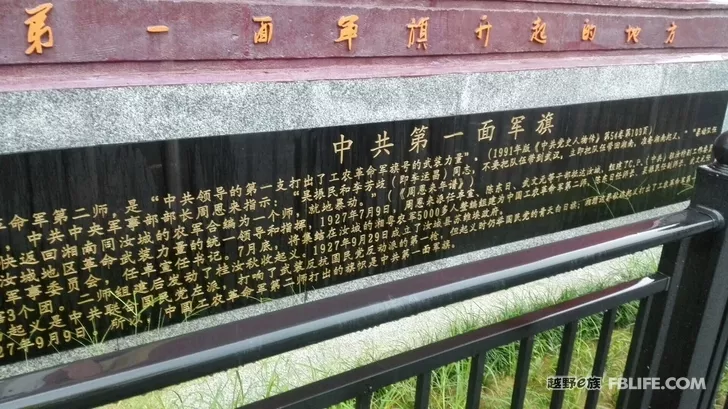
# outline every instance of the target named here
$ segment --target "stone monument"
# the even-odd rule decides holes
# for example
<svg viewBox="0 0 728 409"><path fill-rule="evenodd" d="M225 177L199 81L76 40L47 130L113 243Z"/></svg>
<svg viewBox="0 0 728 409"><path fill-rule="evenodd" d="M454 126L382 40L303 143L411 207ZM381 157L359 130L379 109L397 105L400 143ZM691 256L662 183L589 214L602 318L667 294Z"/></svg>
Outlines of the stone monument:
<svg viewBox="0 0 728 409"><path fill-rule="evenodd" d="M711 160L711 143L723 128L728 100L728 5L710 1L574 0L555 2L467 1L440 5L363 2L358 4L171 1L97 1L92 4L63 0L40 4L25 1L0 3L0 360L4 364L107 340L360 278L688 200L695 168Z"/></svg>

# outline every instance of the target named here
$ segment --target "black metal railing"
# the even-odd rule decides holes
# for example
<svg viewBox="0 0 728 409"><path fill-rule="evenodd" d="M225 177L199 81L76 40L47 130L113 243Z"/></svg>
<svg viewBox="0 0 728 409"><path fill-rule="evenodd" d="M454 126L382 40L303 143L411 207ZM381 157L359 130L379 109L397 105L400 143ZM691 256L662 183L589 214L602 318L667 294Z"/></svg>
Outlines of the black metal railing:
<svg viewBox="0 0 728 409"><path fill-rule="evenodd" d="M428 345L244 406L250 408L324 407L356 398L358 408L369 408L373 392L386 386L417 375L415 408L428 407L431 370L469 357L472 364L465 407L478 408L487 351L516 341L520 344L511 408L523 408L534 336L550 329L565 326L556 375L568 375L577 323L580 319L604 312L592 375L603 376L615 317L615 308L639 299L640 305L623 377L690 377L707 379L706 390L663 389L621 390L618 401L618 408L708 408L712 404L728 347L728 262L724 218L728 210L728 133L718 137L715 147L716 164L699 167L692 202L687 209L664 217L654 218L464 265L428 273L308 303L168 339L19 376L0 381L0 407L69 408L94 407L183 382L432 309L551 276L630 253L663 245L658 271L650 277L625 283ZM595 409L600 391L589 391L585 407ZM551 408L561 408L563 392L553 391Z"/></svg>
<svg viewBox="0 0 728 409"><path fill-rule="evenodd" d="M418 377L415 408L428 408L431 370L469 357L471 361L471 371L469 377L466 408L480 408L480 394L487 351L516 341L520 343L516 372L512 408L523 408L534 336L542 332L565 325L564 334L557 375L566 375L573 350L577 321L581 318L605 311L604 322L608 329L613 326L616 307L634 300L650 300L651 296L668 288L669 280L666 276L658 275L622 284L476 330L415 349L245 406L245 409L311 407L316 408L327 407L353 398L357 399L357 407L367 407L373 391L414 376ZM598 377L601 376L608 349L603 347L596 355ZM562 400L563 396L554 391L556 400ZM606 340L612 331L603 332ZM644 311L648 302L642 305L639 311Z"/></svg>

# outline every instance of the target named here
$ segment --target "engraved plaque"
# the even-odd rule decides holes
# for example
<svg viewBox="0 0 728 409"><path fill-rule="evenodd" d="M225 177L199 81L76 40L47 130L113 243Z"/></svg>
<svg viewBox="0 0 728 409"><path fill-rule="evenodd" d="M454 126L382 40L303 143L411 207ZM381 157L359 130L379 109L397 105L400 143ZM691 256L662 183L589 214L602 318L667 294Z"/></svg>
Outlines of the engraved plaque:
<svg viewBox="0 0 728 409"><path fill-rule="evenodd" d="M695 168L711 161L711 144L721 128L728 100L728 93L706 93L373 124L96 147L6 155L0 161L0 360L5 363L105 340L312 289L529 237L550 233L689 199Z"/></svg>

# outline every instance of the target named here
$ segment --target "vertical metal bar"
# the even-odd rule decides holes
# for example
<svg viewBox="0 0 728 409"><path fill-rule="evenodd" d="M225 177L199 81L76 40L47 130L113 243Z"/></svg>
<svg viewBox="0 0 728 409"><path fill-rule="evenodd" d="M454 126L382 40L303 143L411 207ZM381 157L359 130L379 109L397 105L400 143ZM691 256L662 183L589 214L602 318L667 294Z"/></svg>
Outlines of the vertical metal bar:
<svg viewBox="0 0 728 409"><path fill-rule="evenodd" d="M529 370L533 349L533 336L529 336L529 337L521 339L519 346L519 353L514 383L511 406L511 409L523 409L528 381Z"/></svg>
<svg viewBox="0 0 728 409"><path fill-rule="evenodd" d="M682 262L682 278L677 285L670 284L670 288L675 288L675 306L662 321L666 327L665 336L669 344L660 355L655 354L653 369L658 379L677 378L704 378L708 383L715 385L711 370L722 356L721 342L728 337L726 325L722 325L728 297L728 237L724 222L728 217L728 131L716 138L713 147L713 164L699 166L696 172L693 194L690 206L720 222L721 229L699 234L689 239L685 258ZM700 408L709 392L697 389L658 388L645 391L644 405L653 408L669 407L677 409L691 409ZM628 409L638 407L631 404Z"/></svg>
<svg viewBox="0 0 728 409"><path fill-rule="evenodd" d="M714 356L711 360L710 366L705 381L705 390L702 395L697 409L712 409L715 405L716 394L719 390L720 383L724 370L728 353L728 305L724 307L723 318L721 328L714 352ZM728 398L726 403L728 406Z"/></svg>
<svg viewBox="0 0 728 409"><path fill-rule="evenodd" d="M623 378L634 378L637 368L637 364L642 346L643 341L648 320L647 320L654 296L650 296L641 300L639 310L634 327L630 345L630 349L627 358ZM619 394L616 407L619 408L624 408L630 394L630 389L622 389Z"/></svg>
<svg viewBox="0 0 728 409"><path fill-rule="evenodd" d="M427 409L429 405L429 401L431 388L431 371L428 371L419 375L418 375L416 383L415 404L415 409Z"/></svg>
<svg viewBox="0 0 728 409"><path fill-rule="evenodd" d="M667 327L665 337L669 344L657 358L653 366L657 372L653 376L663 380L670 378L703 378L707 388L715 388L718 369L722 369L722 357L728 330L723 323L728 295L728 237L723 229L719 232L708 232L693 237L687 240L686 258L683 264L683 277L675 291L675 307L664 322ZM706 408L714 392L709 389L666 389L647 389L641 407L673 407L677 409L694 409ZM707 198L713 198L715 190L728 188L728 175L713 178L727 187L723 188L702 182L696 189L694 202L700 203ZM728 207L728 196L723 191L714 198L724 200L721 204L716 203L718 209ZM636 404L627 409L638 408Z"/></svg>
<svg viewBox="0 0 728 409"><path fill-rule="evenodd" d="M678 242L668 243L663 246L657 271L670 277L670 286L666 292L655 294L652 302L641 350L637 359L636 371L633 375L637 378L652 378L657 376L657 369L666 344L670 318L674 312L677 293L684 275L684 268L689 246L690 239L685 239ZM624 409L639 409L648 406L652 391L648 389L635 389L630 392L628 400L624 402Z"/></svg>
<svg viewBox="0 0 728 409"><path fill-rule="evenodd" d="M560 351L559 358L555 375L558 377L568 376L574 347L574 343L578 325L578 321L572 321L564 326L563 334ZM553 390L550 406L550 409L562 409L564 398L564 390L557 390Z"/></svg>
<svg viewBox="0 0 728 409"><path fill-rule="evenodd" d="M482 386L486 353L482 353L471 357L471 364L468 384L466 404L465 409L478 409L480 406L480 397L482 390Z"/></svg>
<svg viewBox="0 0 728 409"><path fill-rule="evenodd" d="M602 378L604 374L616 317L616 309L610 309L604 313L594 362L591 376ZM586 400L585 409L596 409L599 397L600 389L588 390Z"/></svg>
<svg viewBox="0 0 728 409"><path fill-rule="evenodd" d="M371 407L371 403L372 393L371 389L368 389L368 390L362 393L356 397L356 403L355 408L358 409L370 409Z"/></svg>

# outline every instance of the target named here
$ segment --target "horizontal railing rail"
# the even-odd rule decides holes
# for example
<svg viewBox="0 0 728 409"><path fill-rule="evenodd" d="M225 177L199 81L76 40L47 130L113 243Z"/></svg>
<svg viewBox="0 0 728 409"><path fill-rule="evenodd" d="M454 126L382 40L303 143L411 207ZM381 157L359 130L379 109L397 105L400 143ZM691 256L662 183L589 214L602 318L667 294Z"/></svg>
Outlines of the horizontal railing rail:
<svg viewBox="0 0 728 409"><path fill-rule="evenodd" d="M429 383L430 371L450 363L472 357L469 385L477 385L477 390L468 391L468 397L479 394L484 368L482 356L489 350L518 341L566 324L576 323L579 319L605 311L610 311L624 304L649 297L668 288L669 278L658 274L650 277L631 281L579 297L539 310L417 348L250 404L243 406L242 409L323 408L355 398L358 402L357 407L368 407L366 401L370 398L371 392L415 376L424 380L417 383L415 396L429 397ZM595 360L606 359L607 350L597 351ZM476 398L471 398L466 408L478 408ZM417 402L416 408L427 408L426 398ZM564 359L569 360L573 349L563 349ZM526 380L513 389L526 390ZM604 316L606 320L614 320L610 312ZM528 373L528 366L516 369ZM517 372L516 383L520 380Z"/></svg>
<svg viewBox="0 0 728 409"><path fill-rule="evenodd" d="M288 308L176 337L10 378L0 381L0 408L30 407L39 408L77 408L98 406L235 367L349 333L432 309L529 282L616 257L723 228L725 223L721 214L704 207L692 206L682 211L662 217L649 219L459 266L420 275Z"/></svg>

